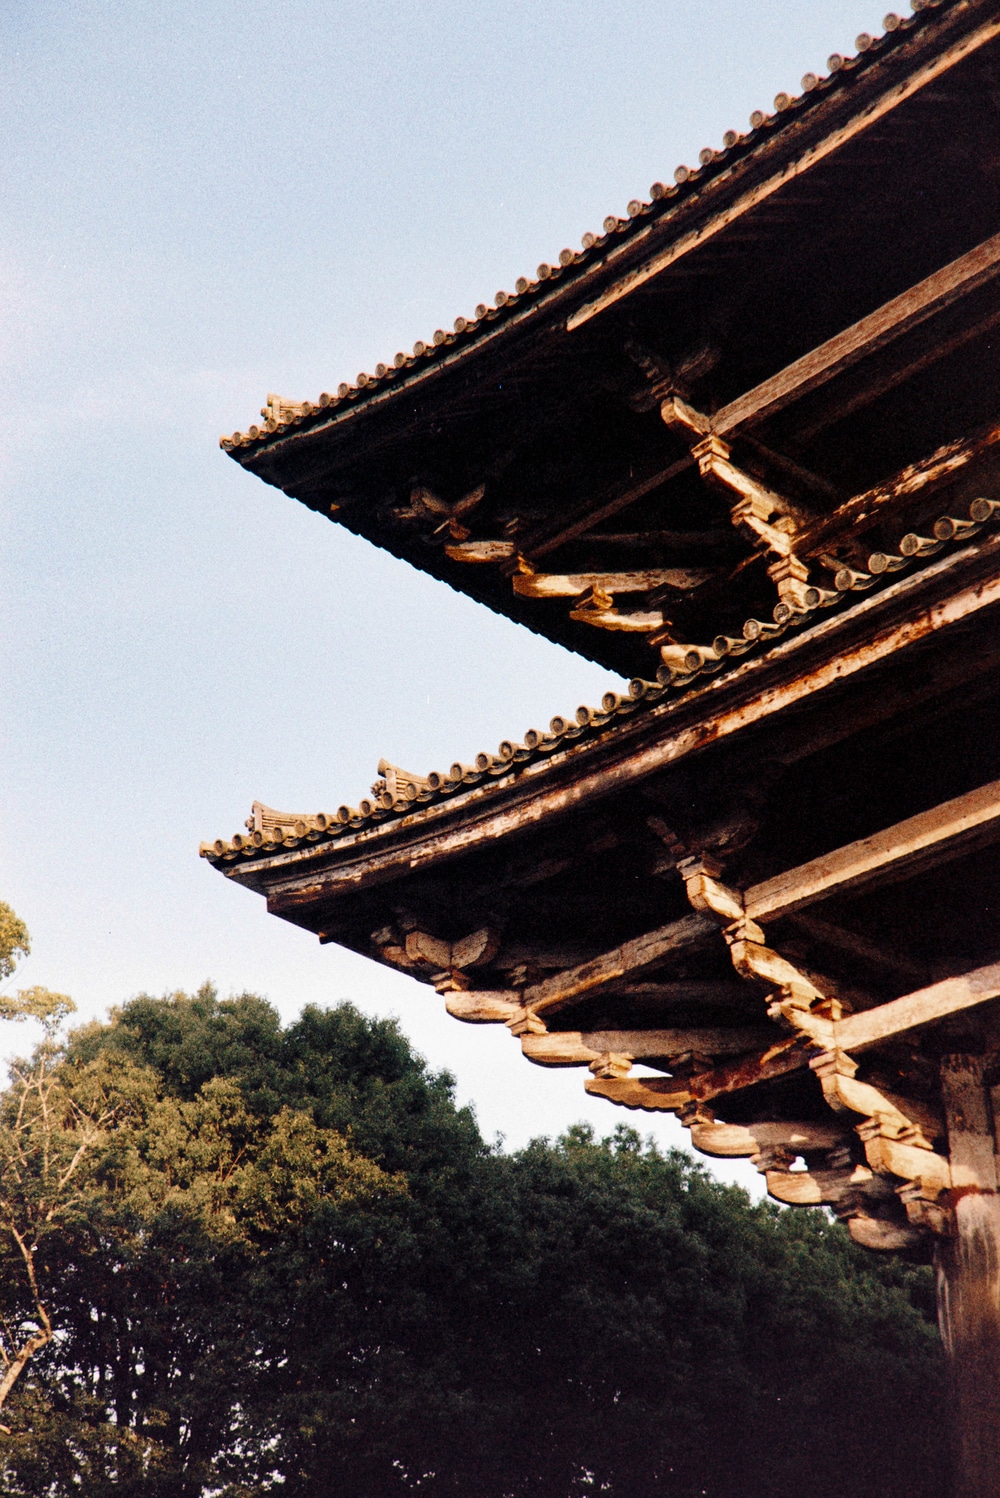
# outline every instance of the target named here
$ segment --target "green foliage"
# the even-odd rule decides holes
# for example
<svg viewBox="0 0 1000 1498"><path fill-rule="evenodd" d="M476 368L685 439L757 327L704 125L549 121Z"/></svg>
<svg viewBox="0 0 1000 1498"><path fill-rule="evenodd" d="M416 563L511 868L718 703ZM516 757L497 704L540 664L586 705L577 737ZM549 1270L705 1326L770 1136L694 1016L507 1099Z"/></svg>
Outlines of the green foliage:
<svg viewBox="0 0 1000 1498"><path fill-rule="evenodd" d="M0 901L0 979L10 976L16 967L17 959L30 953L30 943L27 928L7 903Z"/></svg>
<svg viewBox="0 0 1000 1498"><path fill-rule="evenodd" d="M55 1336L33 1360L7 1405L11 1434L0 1438L0 1486L11 1498L130 1494L153 1498L329 1498L379 1498L410 1493L506 1498L586 1495L814 1498L931 1498L945 1489L942 1433L924 1414L940 1394L941 1365L926 1269L863 1253L825 1216L753 1205L676 1152L663 1156L627 1127L600 1141L582 1126L509 1157L484 1146L470 1112L456 1108L450 1078L429 1073L393 1023L368 1021L350 1006L306 1012L286 1029L266 1003L250 994L222 1003L206 988L197 995L134 999L108 1023L83 1028L55 1064L63 1120L87 1119L102 1132L78 1176L74 1205L46 1240L43 1256ZM2 1106L15 1107L16 1079Z"/></svg>
<svg viewBox="0 0 1000 1498"><path fill-rule="evenodd" d="M41 986L35 986L26 990L21 990L15 995L0 994L0 1019L17 1021L31 1019L40 1021L47 1037L54 1039L56 1033L67 1017L76 1010L76 1006L69 996L53 992Z"/></svg>

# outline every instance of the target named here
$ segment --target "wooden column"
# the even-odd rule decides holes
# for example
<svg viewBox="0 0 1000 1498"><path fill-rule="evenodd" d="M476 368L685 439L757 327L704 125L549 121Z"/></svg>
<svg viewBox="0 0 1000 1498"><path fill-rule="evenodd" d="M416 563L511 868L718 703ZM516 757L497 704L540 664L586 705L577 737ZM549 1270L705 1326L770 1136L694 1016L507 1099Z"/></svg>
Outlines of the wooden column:
<svg viewBox="0 0 1000 1498"><path fill-rule="evenodd" d="M942 1058L941 1076L950 1150L955 1236L941 1241L937 1257L937 1285L939 1324L950 1364L954 1410L956 1490L960 1498L997 1498L1000 1493L1000 1214L993 1107L981 1056L952 1055Z"/></svg>

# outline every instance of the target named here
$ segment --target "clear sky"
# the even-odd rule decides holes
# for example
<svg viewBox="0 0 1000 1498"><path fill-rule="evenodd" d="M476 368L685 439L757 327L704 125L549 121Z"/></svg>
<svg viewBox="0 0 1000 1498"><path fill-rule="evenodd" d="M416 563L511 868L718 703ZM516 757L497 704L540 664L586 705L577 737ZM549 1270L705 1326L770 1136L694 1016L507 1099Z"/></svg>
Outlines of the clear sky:
<svg viewBox="0 0 1000 1498"><path fill-rule="evenodd" d="M136 994L216 983L221 993L261 991L290 1019L306 1003L352 999L371 1014L395 1014L431 1065L450 1067L489 1137L499 1130L513 1147L587 1116L603 1132L623 1118L667 1141L685 1137L675 1124L585 1099L581 1072L533 1069L503 1027L460 1026L428 989L267 916L260 898L230 885L196 856L199 840L239 830L254 797L285 810L324 810L365 795L382 754L416 772L447 766L602 695L607 673L475 605L352 537L242 471L218 449L218 435L252 424L268 391L310 399L452 322L570 244L761 108L883 19L876 0L427 0L171 0L0 0L2 462L3 795L1 893L31 926L35 950L16 980L70 991L87 1017Z"/></svg>

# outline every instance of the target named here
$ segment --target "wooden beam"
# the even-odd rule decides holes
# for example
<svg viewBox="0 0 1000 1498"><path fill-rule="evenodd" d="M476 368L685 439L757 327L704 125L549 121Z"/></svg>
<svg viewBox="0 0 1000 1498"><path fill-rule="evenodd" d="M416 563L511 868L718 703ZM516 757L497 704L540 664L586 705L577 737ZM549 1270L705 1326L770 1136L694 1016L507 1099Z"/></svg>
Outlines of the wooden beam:
<svg viewBox="0 0 1000 1498"><path fill-rule="evenodd" d="M997 234L905 291L716 412L712 420L712 430L723 436L766 419L890 344L915 327L1000 275L1000 234Z"/></svg>
<svg viewBox="0 0 1000 1498"><path fill-rule="evenodd" d="M594 546L634 547L647 549L651 547L678 548L688 556L692 550L733 550L735 544L731 529L705 531L661 530L652 529L626 533L598 532L588 531L587 543Z"/></svg>
<svg viewBox="0 0 1000 1498"><path fill-rule="evenodd" d="M685 1079L595 1079L586 1083L586 1090L631 1108L675 1111L693 1100L709 1102L714 1097L741 1090L809 1066L811 1048L822 1045L830 1052L854 1053L890 1038L1000 997L1000 962L956 977L836 1022L802 1013L800 1035L779 1039L764 1052L751 1054Z"/></svg>
<svg viewBox="0 0 1000 1498"><path fill-rule="evenodd" d="M1000 323L1000 308L975 317L946 337L935 336L937 330L930 328L920 351L910 351L903 362L886 369L875 366L870 370L858 372L852 380L850 392L839 391L836 399L825 402L818 413L807 418L804 423L796 423L795 434L796 446L804 448L816 436L832 425L843 421L857 410L868 405L990 331ZM760 444L747 433L741 433L741 439L760 451Z"/></svg>
<svg viewBox="0 0 1000 1498"><path fill-rule="evenodd" d="M589 1065L608 1052L640 1061L650 1058L665 1059L697 1053L710 1057L742 1054L767 1046L773 1032L766 1026L737 1028L707 1028L648 1030L605 1030L592 1032L564 1031L522 1035L522 1052L528 1059L547 1065Z"/></svg>
<svg viewBox="0 0 1000 1498"><path fill-rule="evenodd" d="M524 993L524 1005L537 1013L554 1012L576 998L608 985L630 973L652 966L667 957L703 944L717 934L717 924L707 916L694 913L636 938L586 963L528 987Z"/></svg>
<svg viewBox="0 0 1000 1498"><path fill-rule="evenodd" d="M891 1203L898 1211L898 1204L891 1178L874 1173L866 1166L847 1167L839 1169L796 1171L773 1169L764 1171L768 1192L774 1199L787 1205L806 1206L829 1204L839 1212L865 1204L872 1206L882 1203Z"/></svg>
<svg viewBox="0 0 1000 1498"><path fill-rule="evenodd" d="M757 922L777 919L836 893L858 892L872 884L890 882L956 857L970 849L1000 839L1000 781L996 781L749 888L745 893L746 917Z"/></svg>
<svg viewBox="0 0 1000 1498"><path fill-rule="evenodd" d="M940 982L831 1024L832 1044L830 1048L852 1053L894 1036L1000 997L1000 962Z"/></svg>
<svg viewBox="0 0 1000 1498"><path fill-rule="evenodd" d="M781 1037L776 1031L776 1040L762 1053L754 1053L723 1064L708 1071L696 1073L687 1079L687 1085L693 1099L707 1102L715 1097L743 1090L762 1082L772 1080L801 1069L808 1062L808 1051L799 1035Z"/></svg>
<svg viewBox="0 0 1000 1498"><path fill-rule="evenodd" d="M765 1150L788 1149L798 1154L828 1151L848 1143L851 1138L850 1126L832 1120L828 1122L770 1121L744 1125L719 1122L695 1122L690 1126L691 1143L702 1153L721 1158L750 1157Z"/></svg>
<svg viewBox="0 0 1000 1498"><path fill-rule="evenodd" d="M745 982L738 979L731 981L723 979L677 979L661 981L629 981L616 986L615 994L640 1003L644 1006L662 1004L672 1007L694 1004L701 1006L729 1007L745 1003L748 991Z"/></svg>
<svg viewBox="0 0 1000 1498"><path fill-rule="evenodd" d="M694 459L687 453L682 457L636 481L612 486L564 521L557 530L541 530L522 539L520 549L527 556L534 559L548 554L663 486L676 476L694 466Z"/></svg>
<svg viewBox="0 0 1000 1498"><path fill-rule="evenodd" d="M841 926L811 915L799 913L790 918L792 924L819 945L852 956L868 965L901 977L907 982L921 982L927 975L918 965L902 957L899 953Z"/></svg>
<svg viewBox="0 0 1000 1498"><path fill-rule="evenodd" d="M444 994L446 1011L455 1018L468 1023L505 1023L523 1013L519 992L514 990L486 991L481 990L461 992L454 991Z"/></svg>
<svg viewBox="0 0 1000 1498"><path fill-rule="evenodd" d="M615 1104L630 1109L640 1109L644 1111L663 1111L675 1113L692 1101L691 1095L682 1082L669 1078L616 1079L588 1078L585 1082L585 1091L590 1095L603 1097Z"/></svg>
<svg viewBox="0 0 1000 1498"><path fill-rule="evenodd" d="M445 553L451 560L474 564L488 564L512 559L518 552L514 541L502 540L471 540L445 546Z"/></svg>
<svg viewBox="0 0 1000 1498"><path fill-rule="evenodd" d="M647 634L655 630L660 630L670 623L660 610L650 610L631 612L623 612L613 607L599 608L581 606L570 611L569 616L572 620L606 630Z"/></svg>
<svg viewBox="0 0 1000 1498"><path fill-rule="evenodd" d="M981 428L969 438L962 438L943 445L927 457L917 461L870 489L849 499L824 518L801 530L796 537L796 552L800 557L815 556L844 538L852 539L881 520L896 507L926 489L952 482L965 467L1000 442L1000 422L994 421Z"/></svg>
<svg viewBox="0 0 1000 1498"><path fill-rule="evenodd" d="M681 591L691 590L712 575L707 569L675 568L660 568L640 571L599 572L571 574L515 573L512 579L515 594L532 599L577 598L591 589L612 596L624 593L644 593L658 587L667 587Z"/></svg>
<svg viewBox="0 0 1000 1498"><path fill-rule="evenodd" d="M799 1036L793 1036L778 1040L762 1054L755 1053L707 1071L684 1078L658 1078L588 1079L585 1083L585 1091L628 1108L658 1111L678 1111L692 1101L709 1101L715 1097L743 1090L758 1083L771 1080L802 1069L807 1065L809 1052Z"/></svg>
<svg viewBox="0 0 1000 1498"><path fill-rule="evenodd" d="M693 1052L711 1056L738 1055L757 1048L766 1046L773 1033L767 1025L734 1028L708 1027L643 1030L604 1030L582 1033L581 1042L599 1053L610 1051L629 1054L636 1060L647 1058L668 1058Z"/></svg>
<svg viewBox="0 0 1000 1498"><path fill-rule="evenodd" d="M965 58L1000 34L1000 18L993 18L924 64L901 83L893 83L874 102L870 102L838 129L832 130L801 151L791 162L784 161L773 175L747 190L714 216L690 229L647 259L644 264L624 273L600 294L575 310L567 319L567 331L582 326L724 230L847 143Z"/></svg>

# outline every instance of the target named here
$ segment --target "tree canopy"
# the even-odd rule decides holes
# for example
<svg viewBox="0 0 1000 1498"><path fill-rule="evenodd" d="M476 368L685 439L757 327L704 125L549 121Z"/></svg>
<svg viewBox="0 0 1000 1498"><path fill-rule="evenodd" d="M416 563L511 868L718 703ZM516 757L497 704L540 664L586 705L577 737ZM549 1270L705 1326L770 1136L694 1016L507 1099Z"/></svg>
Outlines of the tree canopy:
<svg viewBox="0 0 1000 1498"><path fill-rule="evenodd" d="M60 1138L97 1131L75 1170L72 1203L38 1242L37 1271L54 1331L11 1390L0 1436L1 1489L12 1498L134 1493L155 1498L380 1498L413 1493L484 1498L571 1498L580 1494L834 1498L930 1498L947 1490L944 1436L925 1414L942 1392L942 1369L928 1269L862 1252L826 1216L753 1204L679 1153L662 1154L625 1126L601 1141L581 1125L511 1156L483 1142L471 1111L456 1106L451 1078L428 1070L393 1022L368 1020L352 1007L308 1008L288 1027L255 995L222 1001L207 987L194 996L137 997L104 1023L82 1027L50 1061ZM0 1307L8 1327L34 1324L14 1271L17 1248L8 1230L0 1244ZM27 1196L41 1189L39 1156L19 1166ZM17 1072L0 1103L8 1120L18 1101Z"/></svg>

